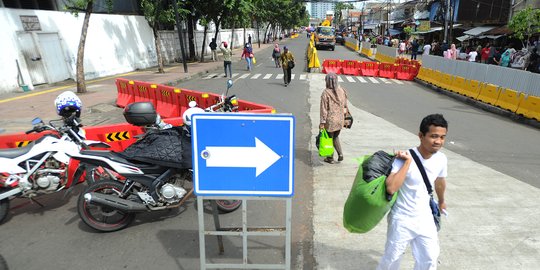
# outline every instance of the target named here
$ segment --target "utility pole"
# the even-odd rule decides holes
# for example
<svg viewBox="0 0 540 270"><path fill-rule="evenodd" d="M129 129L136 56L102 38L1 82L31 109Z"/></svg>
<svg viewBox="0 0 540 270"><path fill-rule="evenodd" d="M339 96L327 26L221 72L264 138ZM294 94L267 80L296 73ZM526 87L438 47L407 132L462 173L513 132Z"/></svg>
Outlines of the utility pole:
<svg viewBox="0 0 540 270"><path fill-rule="evenodd" d="M445 0L444 15L444 42L447 43L448 43L448 26L450 14L449 10L450 8L450 0Z"/></svg>
<svg viewBox="0 0 540 270"><path fill-rule="evenodd" d="M178 5L177 0L172 0L175 13L176 22L179 38L180 45L181 49L182 59L184 70L185 73L188 73L188 69L187 65L185 52L184 47L184 46L181 23L180 22L180 18L178 12Z"/></svg>
<svg viewBox="0 0 540 270"><path fill-rule="evenodd" d="M386 30L388 34L389 37L390 35L390 28L389 24L390 26L389 20L390 22L390 12L391 4L391 0L388 0L387 3L387 21Z"/></svg>

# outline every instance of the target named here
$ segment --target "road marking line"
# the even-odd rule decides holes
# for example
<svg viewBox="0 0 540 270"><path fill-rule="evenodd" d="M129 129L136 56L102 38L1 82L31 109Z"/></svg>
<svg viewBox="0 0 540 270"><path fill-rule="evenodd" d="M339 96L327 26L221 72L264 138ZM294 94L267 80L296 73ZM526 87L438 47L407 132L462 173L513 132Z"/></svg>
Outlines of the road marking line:
<svg viewBox="0 0 540 270"><path fill-rule="evenodd" d="M263 74L255 74L255 75L250 78L252 79L257 79Z"/></svg>
<svg viewBox="0 0 540 270"><path fill-rule="evenodd" d="M339 75L338 78L338 82L344 82L344 81Z"/></svg>
<svg viewBox="0 0 540 270"><path fill-rule="evenodd" d="M372 77L368 77L369 80L374 83L379 84L380 82L376 80L376 79Z"/></svg>
<svg viewBox="0 0 540 270"><path fill-rule="evenodd" d="M362 77L357 77L360 82L363 83L367 83L367 81Z"/></svg>
<svg viewBox="0 0 540 270"><path fill-rule="evenodd" d="M242 74L239 78L239 79L243 79L247 78L250 74L251 73L244 73L246 74Z"/></svg>
<svg viewBox="0 0 540 270"><path fill-rule="evenodd" d="M401 84L402 84L404 83L399 80L395 79L391 79L394 83Z"/></svg>
<svg viewBox="0 0 540 270"><path fill-rule="evenodd" d="M264 79L268 79L274 74L267 74L262 78Z"/></svg>
<svg viewBox="0 0 540 270"><path fill-rule="evenodd" d="M392 83L385 78L379 78L379 80L380 80L386 84L390 84Z"/></svg>
<svg viewBox="0 0 540 270"><path fill-rule="evenodd" d="M218 74L216 73L212 73L214 74L211 74L205 77L204 79L210 79L216 77L217 77Z"/></svg>
<svg viewBox="0 0 540 270"><path fill-rule="evenodd" d="M306 80L307 79L307 75L305 74L301 74L299 79L302 80Z"/></svg>
<svg viewBox="0 0 540 270"><path fill-rule="evenodd" d="M283 79L284 75L285 74L278 74L276 77L276 79Z"/></svg>
<svg viewBox="0 0 540 270"><path fill-rule="evenodd" d="M346 76L345 78L350 82L355 82L354 78L350 76Z"/></svg>
<svg viewBox="0 0 540 270"><path fill-rule="evenodd" d="M234 77L239 75L239 73L233 73L231 77L231 78L235 78Z"/></svg>
<svg viewBox="0 0 540 270"><path fill-rule="evenodd" d="M293 80L295 78L295 74L291 74L291 80Z"/></svg>

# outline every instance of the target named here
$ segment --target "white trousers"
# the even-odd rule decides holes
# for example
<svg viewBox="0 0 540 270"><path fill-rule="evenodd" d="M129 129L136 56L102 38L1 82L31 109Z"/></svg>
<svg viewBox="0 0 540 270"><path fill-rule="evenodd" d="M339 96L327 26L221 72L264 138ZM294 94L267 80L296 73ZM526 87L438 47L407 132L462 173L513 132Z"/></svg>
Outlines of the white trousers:
<svg viewBox="0 0 540 270"><path fill-rule="evenodd" d="M431 270L437 268L437 261L440 251L437 230L431 215L420 219L398 219L394 218L388 214L388 224L387 239L384 254L376 270L399 270L401 258L410 243L415 263L414 270Z"/></svg>

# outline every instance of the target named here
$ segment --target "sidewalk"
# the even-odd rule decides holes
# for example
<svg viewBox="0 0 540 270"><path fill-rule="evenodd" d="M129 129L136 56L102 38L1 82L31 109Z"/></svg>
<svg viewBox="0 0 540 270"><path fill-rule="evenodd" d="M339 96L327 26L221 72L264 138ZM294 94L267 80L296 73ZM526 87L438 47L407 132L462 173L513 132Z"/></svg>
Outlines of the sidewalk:
<svg viewBox="0 0 540 270"><path fill-rule="evenodd" d="M205 56L205 63L188 63L188 73L184 73L184 68L182 63L166 66L164 74L157 73L157 67L90 80L86 80L87 93L77 94L83 102L83 110L81 116L83 124L91 126L117 123L125 121L122 115L122 109L115 106L117 94L115 79L120 78L150 82L158 84L175 85L185 80L202 76L210 71L223 72L223 65L222 54L218 51L219 61L211 62L211 56ZM28 92L19 92L0 94L0 128L6 133L12 133L30 130L32 118L39 117L46 121L58 118L54 106L54 101L57 96L64 91L71 91L76 92L76 84L72 81L50 85L38 86L35 90ZM273 46L273 44L261 44L260 49L257 43L253 43L253 49L255 56L259 52ZM242 48L233 50L233 64L240 61Z"/></svg>
<svg viewBox="0 0 540 270"><path fill-rule="evenodd" d="M512 177L506 175L463 156L443 148L442 152L448 156L448 172L446 194L449 216L442 219L442 228L439 233L441 252L439 259L439 269L538 269L540 262L540 229L538 225L540 218L538 213L540 190ZM355 126L350 130L344 130L340 136L345 158L343 162L333 165L322 162L314 144L314 140L310 140L310 149L313 171L313 218L314 242L313 252L319 270L331 270L354 269L363 270L375 269L383 253L386 238L387 224L385 217L371 232L363 234L351 234L343 227L342 220L343 208L356 174L358 165L354 158L373 153L379 150L406 149L419 145L418 136L399 127L377 116L362 110L350 104L349 108L355 119ZM324 74L311 74L309 99L312 134L318 134L319 98L324 87ZM403 257L400 269L413 269L414 261L409 247Z"/></svg>

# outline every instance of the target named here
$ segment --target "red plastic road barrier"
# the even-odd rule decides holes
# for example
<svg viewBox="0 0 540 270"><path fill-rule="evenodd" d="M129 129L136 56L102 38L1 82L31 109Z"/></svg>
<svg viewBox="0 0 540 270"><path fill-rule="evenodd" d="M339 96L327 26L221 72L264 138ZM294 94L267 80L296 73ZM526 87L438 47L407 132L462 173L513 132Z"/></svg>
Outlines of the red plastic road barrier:
<svg viewBox="0 0 540 270"><path fill-rule="evenodd" d="M362 62L361 64L360 71L360 75L365 76L378 76L379 66L378 68L379 62Z"/></svg>
<svg viewBox="0 0 540 270"><path fill-rule="evenodd" d="M397 66L396 74L396 78L400 80L413 80L418 72L418 68L415 66L402 64Z"/></svg>
<svg viewBox="0 0 540 270"><path fill-rule="evenodd" d="M180 104L178 100L180 95L180 90L176 89L171 86L167 86L159 84L156 90L156 110L160 116L164 118L179 117L181 116Z"/></svg>
<svg viewBox="0 0 540 270"><path fill-rule="evenodd" d="M152 102L155 108L157 106L156 93L157 85L151 83L138 81L134 81L134 102Z"/></svg>
<svg viewBox="0 0 540 270"><path fill-rule="evenodd" d="M117 92L118 92L116 104L119 107L124 108L126 105L134 102L134 97L133 86L134 82L126 79L121 78L117 78L119 79L116 79Z"/></svg>
<svg viewBox="0 0 540 270"><path fill-rule="evenodd" d="M356 76L359 75L359 62L356 60L345 60L341 63L342 65L342 70L343 74L348 75L352 75Z"/></svg>
<svg viewBox="0 0 540 270"><path fill-rule="evenodd" d="M379 72L378 76L380 77L393 79L396 75L397 64L388 63L384 63L384 62L379 64Z"/></svg>
<svg viewBox="0 0 540 270"><path fill-rule="evenodd" d="M329 59L325 59L323 63L323 70L322 72L326 74L331 73L341 74L342 72L342 62L339 60Z"/></svg>
<svg viewBox="0 0 540 270"><path fill-rule="evenodd" d="M238 100L238 110L241 111L245 111L255 113L273 113L275 109L270 106L254 103L242 100Z"/></svg>

